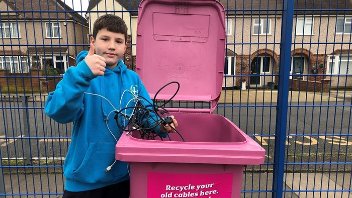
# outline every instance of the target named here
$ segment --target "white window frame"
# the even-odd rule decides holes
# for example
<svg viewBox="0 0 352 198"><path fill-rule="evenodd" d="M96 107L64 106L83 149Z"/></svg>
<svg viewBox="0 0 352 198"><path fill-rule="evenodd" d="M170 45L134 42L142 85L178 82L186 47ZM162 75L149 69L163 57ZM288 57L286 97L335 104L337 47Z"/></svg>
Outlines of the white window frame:
<svg viewBox="0 0 352 198"><path fill-rule="evenodd" d="M257 56L261 58L261 64L260 62L261 66L261 74L271 74L272 70L272 61L273 61L271 56ZM266 72L262 69L264 69L264 58L267 57L268 57L270 61L269 66L269 70L270 71Z"/></svg>
<svg viewBox="0 0 352 198"><path fill-rule="evenodd" d="M64 72L66 72L67 68L67 56L62 54L60 55L54 55L54 68L58 68L57 65L59 63L64 63ZM61 57L62 57L62 60L59 60L56 58Z"/></svg>
<svg viewBox="0 0 352 198"><path fill-rule="evenodd" d="M45 55L47 56L40 55L36 55L39 56L40 69L44 69L44 60L47 59L52 59L53 63L53 68L57 69L57 63L59 62L63 62L64 64L64 70L65 72L68 68L67 59L68 61L68 56L65 54L55 54L51 55ZM57 60L57 57L59 56L63 57L63 60ZM33 62L33 55L32 57L31 56Z"/></svg>
<svg viewBox="0 0 352 198"><path fill-rule="evenodd" d="M351 32L345 32L346 28L345 29L347 23L349 26L352 26L352 17L337 17L336 19L336 25L337 27L338 22L337 21L340 19L344 19L343 28L343 32L338 32L337 30L338 28L336 27L336 34L352 34L352 29Z"/></svg>
<svg viewBox="0 0 352 198"><path fill-rule="evenodd" d="M233 29L233 19L229 18L226 18L226 24L225 22L226 27L225 25L226 29L226 35L229 36L233 35L233 31L232 33Z"/></svg>
<svg viewBox="0 0 352 198"><path fill-rule="evenodd" d="M346 74L351 75L352 73L352 55L344 54L340 54L342 55L332 55L328 56L327 63L326 74L329 75L333 74L333 75L337 74L346 75ZM340 71L339 67L342 64L338 64L341 62L339 61L345 61L340 59L342 58L340 57L348 57L349 55L348 62L350 63L350 67L348 67L348 71L345 73L341 73L341 69ZM330 69L330 63L332 63L333 67L334 68ZM331 70L332 72L329 71Z"/></svg>
<svg viewBox="0 0 352 198"><path fill-rule="evenodd" d="M314 31L313 33L314 27L314 17L312 16L305 16L303 17L298 17L296 20L296 35L302 35L300 36L307 35L314 35ZM298 32L298 28L299 26L303 26L302 32Z"/></svg>
<svg viewBox="0 0 352 198"><path fill-rule="evenodd" d="M260 55L262 56L257 56L254 58L260 58L260 74L271 74L273 65L272 61L273 61L271 56L266 56ZM264 58L269 58L270 62L269 63L269 71L264 71Z"/></svg>
<svg viewBox="0 0 352 198"><path fill-rule="evenodd" d="M0 38L18 38L22 37L20 35L20 25L19 27L18 23L14 22L2 22L1 21L0 26L1 31ZM11 35L8 35L2 36L6 33L4 33L5 28L9 29L10 30L9 34ZM16 34L17 32L17 36Z"/></svg>
<svg viewBox="0 0 352 198"><path fill-rule="evenodd" d="M24 56L0 56L0 69L4 69L9 69L10 73L29 73L29 70L28 57ZM5 68L5 64L7 67ZM6 65L9 64L9 66Z"/></svg>
<svg viewBox="0 0 352 198"><path fill-rule="evenodd" d="M61 38L61 31L60 22L47 22L45 23L46 29L46 38ZM51 24L51 31L52 35L49 35L49 24ZM56 27L57 29L58 27L58 34L60 35L54 35L56 31L54 31Z"/></svg>
<svg viewBox="0 0 352 198"><path fill-rule="evenodd" d="M269 18L256 18L254 19L253 20L252 33L253 35L271 35L271 19ZM264 25L264 20L267 20L267 24L268 32L266 33L265 34L263 29L264 27L263 23ZM255 32L255 28L256 26L260 26L258 28L260 27L259 32L258 34L256 33ZM256 22L259 21L259 23Z"/></svg>
<svg viewBox="0 0 352 198"><path fill-rule="evenodd" d="M226 64L227 69L227 73L224 74L227 75L235 75L236 73L236 56L228 56L226 57L227 61L227 66ZM233 58L233 63L234 67L232 71L232 60Z"/></svg>

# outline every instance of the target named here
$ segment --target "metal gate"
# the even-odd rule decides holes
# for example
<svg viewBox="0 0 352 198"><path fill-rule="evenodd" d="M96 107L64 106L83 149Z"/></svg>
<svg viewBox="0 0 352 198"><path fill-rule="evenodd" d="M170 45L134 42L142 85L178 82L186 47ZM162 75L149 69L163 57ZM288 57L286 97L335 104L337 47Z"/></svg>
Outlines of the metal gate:
<svg viewBox="0 0 352 198"><path fill-rule="evenodd" d="M226 32L227 36L223 88L217 111L231 120L266 149L266 163L260 166L246 166L242 191L242 197L352 197L352 180L351 176L352 158L351 118L352 84L351 40L352 30L352 2L348 0L250 0L221 0L226 14ZM136 49L136 33L139 1L109 0L94 1L52 0L1 0L0 5L0 147L0 196L9 197L54 197L61 196L63 192L63 164L69 144L72 124L63 125L51 120L42 112L48 92L52 91L68 67L75 64L75 57L81 50L88 49L90 28L97 17L106 13L113 13L122 17L129 27L128 48L123 61L132 69L135 67Z"/></svg>

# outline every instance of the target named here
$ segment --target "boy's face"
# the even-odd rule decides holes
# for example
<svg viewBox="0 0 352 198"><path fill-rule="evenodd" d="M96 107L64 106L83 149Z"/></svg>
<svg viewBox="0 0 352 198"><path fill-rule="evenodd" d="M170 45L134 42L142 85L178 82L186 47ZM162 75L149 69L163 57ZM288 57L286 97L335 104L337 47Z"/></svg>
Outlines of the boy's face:
<svg viewBox="0 0 352 198"><path fill-rule="evenodd" d="M107 67L115 67L119 59L123 58L125 52L127 47L124 34L119 33L111 32L105 28L98 31L98 32L95 39L91 36L91 41L95 48L95 53L105 58Z"/></svg>

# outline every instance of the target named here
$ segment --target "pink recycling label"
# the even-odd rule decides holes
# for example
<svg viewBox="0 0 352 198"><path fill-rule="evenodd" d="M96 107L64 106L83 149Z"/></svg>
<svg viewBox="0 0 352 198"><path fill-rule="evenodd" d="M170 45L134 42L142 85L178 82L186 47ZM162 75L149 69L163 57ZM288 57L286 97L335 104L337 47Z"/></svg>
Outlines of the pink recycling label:
<svg viewBox="0 0 352 198"><path fill-rule="evenodd" d="M180 197L185 198L190 198L194 197L201 198L231 198L232 194L232 185L233 175L232 173L212 174L174 174L155 172L149 172L148 175L148 198L176 198Z"/></svg>

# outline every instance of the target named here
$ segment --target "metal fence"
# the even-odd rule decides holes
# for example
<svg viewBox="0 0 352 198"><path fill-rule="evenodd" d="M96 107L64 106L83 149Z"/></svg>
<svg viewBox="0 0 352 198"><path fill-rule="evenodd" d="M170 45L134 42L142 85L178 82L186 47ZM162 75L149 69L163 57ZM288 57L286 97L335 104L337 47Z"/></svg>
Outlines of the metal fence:
<svg viewBox="0 0 352 198"><path fill-rule="evenodd" d="M352 2L347 0L294 0L290 1L272 0L220 0L225 9L227 37L223 89L216 113L226 116L265 148L267 153L265 164L258 166L248 166L245 170L242 192L242 197L352 197L352 180L351 176L352 158L351 118L352 84L351 38L352 32ZM69 65L74 65L75 57L79 51L88 48L88 35L91 25L98 16L107 13L113 13L122 17L129 27L128 49L124 58L127 65L133 69L135 65L136 49L136 33L138 6L139 1L106 0L98 1L89 1L3 0L0 4L0 142L1 149L0 184L0 196L9 197L54 197L61 196L63 192L63 183L62 166L70 140L72 124L62 125L48 118L43 112L43 108L47 93L53 89Z"/></svg>

